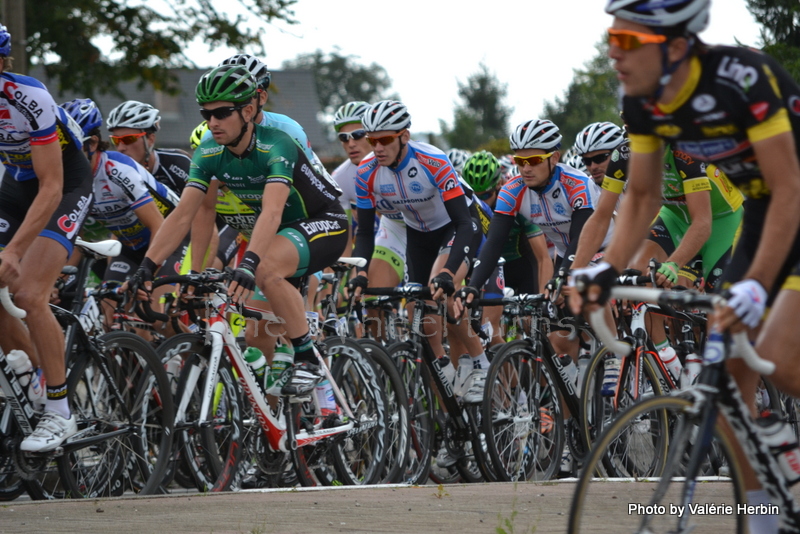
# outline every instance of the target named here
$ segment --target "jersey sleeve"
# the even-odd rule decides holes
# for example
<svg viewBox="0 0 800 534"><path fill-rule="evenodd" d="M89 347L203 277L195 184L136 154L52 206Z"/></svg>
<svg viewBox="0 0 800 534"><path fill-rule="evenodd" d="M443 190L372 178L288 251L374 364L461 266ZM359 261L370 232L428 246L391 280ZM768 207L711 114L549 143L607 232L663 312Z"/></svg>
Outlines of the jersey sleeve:
<svg viewBox="0 0 800 534"><path fill-rule="evenodd" d="M503 185L498 195L494 210L495 213L500 213L505 215L514 216L519 213L521 204L525 193L525 184L520 176Z"/></svg>
<svg viewBox="0 0 800 534"><path fill-rule="evenodd" d="M711 185L702 162L679 150L672 150L672 153L677 171L682 178L684 194L689 194L704 191L711 191Z"/></svg>
<svg viewBox="0 0 800 534"><path fill-rule="evenodd" d="M453 167L445 155L440 156L432 155L417 151L416 158L430 178L431 182L438 188L441 197L444 202L457 197L464 195L464 191Z"/></svg>
<svg viewBox="0 0 800 534"><path fill-rule="evenodd" d="M374 183L376 175L379 170L377 159L373 157L366 160L359 166L356 175L356 207L362 209L371 209L376 207L376 200L373 191Z"/></svg>
<svg viewBox="0 0 800 534"><path fill-rule="evenodd" d="M57 123L58 115L58 108L54 100L41 82L32 78L24 76L17 77L13 79L3 79L3 85L0 97L8 102L9 106L21 119L17 124L29 135L31 145L43 145L58 141Z"/></svg>
<svg viewBox="0 0 800 534"><path fill-rule="evenodd" d="M574 210L594 208L592 197L590 193L590 188L595 186L590 182L592 178L581 173L580 175L567 173L561 167L561 173L559 179L566 193L568 203Z"/></svg>
<svg viewBox="0 0 800 534"><path fill-rule="evenodd" d="M601 188L620 195L624 190L627 181L628 163L631 154L629 142L626 141L616 149L611 154L604 179Z"/></svg>
<svg viewBox="0 0 800 534"><path fill-rule="evenodd" d="M281 183L291 187L294 181L294 173L298 163L297 150L299 149L292 139L288 137L285 133L281 132L279 137L268 151L266 164L267 168L266 177L266 184L275 183ZM259 151L263 149L257 145L254 150Z"/></svg>
<svg viewBox="0 0 800 534"><path fill-rule="evenodd" d="M110 183L117 188L120 198L124 198L128 200L132 208L135 209L153 200L146 185L144 180L137 170L133 161L127 162L116 153L109 153L108 157L104 163L104 169Z"/></svg>
<svg viewBox="0 0 800 534"><path fill-rule="evenodd" d="M217 145L213 140L204 140L194 153L189 171L189 177L185 187L195 187L206 193L215 174L214 163L221 158L223 152L226 147Z"/></svg>

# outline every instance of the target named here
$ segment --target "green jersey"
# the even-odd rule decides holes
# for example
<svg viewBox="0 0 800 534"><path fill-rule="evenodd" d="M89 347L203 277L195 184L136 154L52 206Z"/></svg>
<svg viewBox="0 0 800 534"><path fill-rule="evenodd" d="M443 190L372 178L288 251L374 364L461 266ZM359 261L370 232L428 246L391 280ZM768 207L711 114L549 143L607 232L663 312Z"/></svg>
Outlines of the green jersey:
<svg viewBox="0 0 800 534"><path fill-rule="evenodd" d="M219 180L236 197L257 215L261 213L264 188L269 183L282 183L291 189L282 213L281 227L332 211L340 211L337 200L341 192L334 182L314 168L303 151L289 135L277 129L256 125L250 146L240 158L225 147L217 144L213 138L203 141L195 151L186 187L196 187L205 192L212 180Z"/></svg>

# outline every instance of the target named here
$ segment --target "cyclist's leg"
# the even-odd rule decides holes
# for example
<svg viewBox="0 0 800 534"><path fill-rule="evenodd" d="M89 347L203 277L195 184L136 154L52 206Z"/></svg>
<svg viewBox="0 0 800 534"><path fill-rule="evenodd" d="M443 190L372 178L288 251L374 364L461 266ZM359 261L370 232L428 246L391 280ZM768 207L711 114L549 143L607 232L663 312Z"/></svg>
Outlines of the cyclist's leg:
<svg viewBox="0 0 800 534"><path fill-rule="evenodd" d="M395 287L404 279L405 268L406 248L407 243L405 229L401 223L382 217L375 239L375 247L368 273L369 283L371 287ZM368 314L369 321L368 329L373 337L383 339L379 310L369 309Z"/></svg>

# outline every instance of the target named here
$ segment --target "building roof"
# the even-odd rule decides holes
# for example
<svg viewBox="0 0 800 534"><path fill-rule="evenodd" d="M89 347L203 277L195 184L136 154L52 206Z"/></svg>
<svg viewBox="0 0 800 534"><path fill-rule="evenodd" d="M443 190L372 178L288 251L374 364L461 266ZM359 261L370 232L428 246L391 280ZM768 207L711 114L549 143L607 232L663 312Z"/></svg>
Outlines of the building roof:
<svg viewBox="0 0 800 534"><path fill-rule="evenodd" d="M195 86L206 69L173 69L182 92L177 97L156 91L150 84L140 89L135 81L121 83L119 87L126 99L107 94L96 96L95 101L105 117L112 109L125 100L136 100L148 103L159 109L162 120L157 143L160 148L179 148L189 150L189 137L193 129L202 121L194 95ZM286 115L297 121L304 129L315 151L322 156L330 151L330 142L325 132L326 128L318 119L321 109L311 70L296 70L272 71L267 110ZM58 93L56 82L47 78L42 66L33 66L28 73L47 86L57 103L87 96L70 92Z"/></svg>

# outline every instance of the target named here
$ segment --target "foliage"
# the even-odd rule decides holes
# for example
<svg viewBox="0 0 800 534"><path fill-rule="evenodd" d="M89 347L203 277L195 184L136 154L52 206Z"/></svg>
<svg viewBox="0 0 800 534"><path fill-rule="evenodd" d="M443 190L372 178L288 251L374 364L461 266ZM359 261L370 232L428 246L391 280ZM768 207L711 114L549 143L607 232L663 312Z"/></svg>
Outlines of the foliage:
<svg viewBox="0 0 800 534"><path fill-rule="evenodd" d="M325 114L332 116L338 107L350 101L365 101L371 103L388 98L398 98L394 96L387 96L387 92L391 84L391 80L383 67L374 63L368 66L358 65L356 56L344 56L335 51L325 54L320 49L313 53L300 55L296 59L284 62L283 68L288 69L295 68L313 70L319 100Z"/></svg>
<svg viewBox="0 0 800 534"><path fill-rule="evenodd" d="M559 126L564 139L562 147L566 150L572 145L577 134L587 125L594 122L607 121L619 123L618 82L610 60L607 55L607 45L602 40L597 46L597 54L580 69L575 69L573 80L562 97L556 97L553 103L545 102L543 117L549 119Z"/></svg>
<svg viewBox="0 0 800 534"><path fill-rule="evenodd" d="M796 81L800 82L800 4L795 0L747 0L749 10L756 20L762 26L761 34L764 45L764 51L777 59Z"/></svg>
<svg viewBox="0 0 800 534"><path fill-rule="evenodd" d="M263 24L279 21L295 23L290 7L298 0L238 0L232 5L216 0L181 0L158 3L150 2L134 5L124 0L38 0L26 2L27 42L30 62L44 63L48 76L58 79L58 91L72 91L89 96L109 92L123 98L116 85L122 81L139 80L140 87L149 84L160 90L172 93L178 92L177 79L169 73L169 69L195 65L182 52L196 38L211 47L228 46L238 50L252 48L262 55L265 51L261 33ZM112 44L109 50L100 50L97 37L109 37ZM248 16L229 14L237 4L248 12Z"/></svg>
<svg viewBox="0 0 800 534"><path fill-rule="evenodd" d="M476 151L487 151L499 158L500 157L511 153L509 137L505 137L494 139L477 147Z"/></svg>
<svg viewBox="0 0 800 534"><path fill-rule="evenodd" d="M458 93L463 102L454 110L453 126L450 130L444 122L440 121L442 135L451 147L473 150L493 140L505 138L508 134L508 120L512 110L502 103L507 93L506 85L500 83L494 74L490 72L487 66L481 62L478 72L468 77L466 83L458 83L459 88Z"/></svg>

